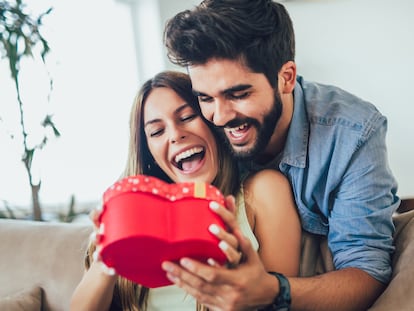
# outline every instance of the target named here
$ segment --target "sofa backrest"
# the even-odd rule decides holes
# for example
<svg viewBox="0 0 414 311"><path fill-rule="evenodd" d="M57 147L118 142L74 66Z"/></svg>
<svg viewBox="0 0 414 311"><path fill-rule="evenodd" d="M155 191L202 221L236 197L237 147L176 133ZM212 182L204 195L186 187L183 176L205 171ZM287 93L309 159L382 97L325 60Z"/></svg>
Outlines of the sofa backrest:
<svg viewBox="0 0 414 311"><path fill-rule="evenodd" d="M21 291L27 291L37 287L42 288L43 295L42 300L42 310L49 311L68 310L71 296L82 276L84 270L83 261L89 236L93 229L92 225L82 224L51 223L22 220L12 220L0 219L0 297L9 296Z"/></svg>

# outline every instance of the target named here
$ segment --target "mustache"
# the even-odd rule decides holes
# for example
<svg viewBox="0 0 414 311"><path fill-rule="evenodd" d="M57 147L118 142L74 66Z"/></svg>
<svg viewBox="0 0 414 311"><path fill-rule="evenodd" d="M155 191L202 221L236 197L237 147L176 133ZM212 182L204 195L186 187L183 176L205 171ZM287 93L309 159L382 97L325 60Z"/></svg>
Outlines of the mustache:
<svg viewBox="0 0 414 311"><path fill-rule="evenodd" d="M223 130L226 128L236 128L244 124L251 124L255 126L259 126L260 125L258 121L256 119L250 118L237 118L231 120L225 124L221 126L216 126L215 125L216 129L220 129Z"/></svg>

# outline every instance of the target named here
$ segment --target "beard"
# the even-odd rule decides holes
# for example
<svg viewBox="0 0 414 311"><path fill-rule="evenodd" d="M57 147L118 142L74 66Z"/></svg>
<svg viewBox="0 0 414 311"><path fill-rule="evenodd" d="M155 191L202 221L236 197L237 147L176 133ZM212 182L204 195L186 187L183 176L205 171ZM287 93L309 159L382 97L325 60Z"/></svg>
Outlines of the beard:
<svg viewBox="0 0 414 311"><path fill-rule="evenodd" d="M282 102L279 94L276 89L274 92L274 100L270 111L264 116L262 125L258 120L251 118L235 119L226 124L226 127L236 127L241 124L247 123L251 126L255 127L257 131L257 135L256 140L253 145L249 150L239 151L234 148L224 132L224 127L218 129L218 133L224 142L226 146L235 158L242 161L250 161L255 159L267 146L279 120L282 112Z"/></svg>

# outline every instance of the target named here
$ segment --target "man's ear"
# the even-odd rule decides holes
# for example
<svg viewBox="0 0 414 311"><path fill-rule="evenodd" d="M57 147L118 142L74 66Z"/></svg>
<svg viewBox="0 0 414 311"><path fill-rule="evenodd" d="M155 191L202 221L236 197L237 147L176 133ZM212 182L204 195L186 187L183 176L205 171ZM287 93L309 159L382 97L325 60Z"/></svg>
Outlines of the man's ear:
<svg viewBox="0 0 414 311"><path fill-rule="evenodd" d="M294 89L296 81L296 66L295 62L291 61L287 61L282 67L279 72L278 77L278 81L279 85L278 85L280 93L283 94L292 93Z"/></svg>

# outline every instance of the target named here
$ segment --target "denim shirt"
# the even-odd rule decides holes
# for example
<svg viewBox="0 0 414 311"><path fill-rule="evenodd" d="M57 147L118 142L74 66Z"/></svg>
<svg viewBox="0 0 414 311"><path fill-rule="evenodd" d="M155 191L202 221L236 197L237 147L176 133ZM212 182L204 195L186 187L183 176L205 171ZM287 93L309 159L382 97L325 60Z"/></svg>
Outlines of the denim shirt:
<svg viewBox="0 0 414 311"><path fill-rule="evenodd" d="M351 267L358 268L365 271L381 282L387 283L391 276L391 255L393 251L393 238L394 228L392 216L401 201L396 194L398 186L389 167L385 139L387 127L387 120L373 105L336 87L303 81L303 77L298 77L294 92L294 111L284 149L277 163L280 170L290 181L301 220L303 229L312 233L327 236L336 269ZM254 166L258 168L257 164L249 164L250 171Z"/></svg>

